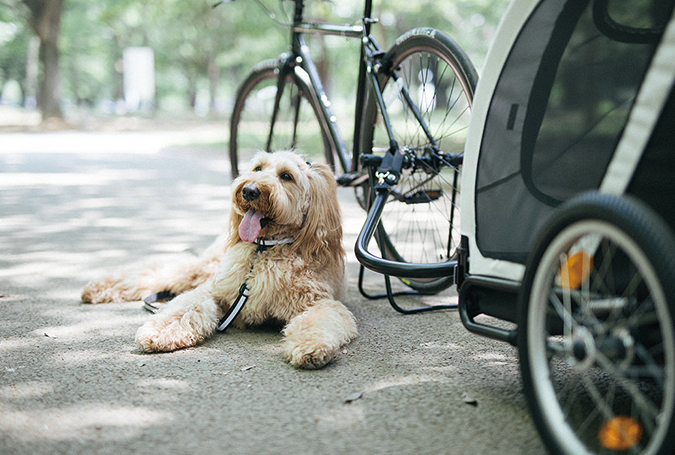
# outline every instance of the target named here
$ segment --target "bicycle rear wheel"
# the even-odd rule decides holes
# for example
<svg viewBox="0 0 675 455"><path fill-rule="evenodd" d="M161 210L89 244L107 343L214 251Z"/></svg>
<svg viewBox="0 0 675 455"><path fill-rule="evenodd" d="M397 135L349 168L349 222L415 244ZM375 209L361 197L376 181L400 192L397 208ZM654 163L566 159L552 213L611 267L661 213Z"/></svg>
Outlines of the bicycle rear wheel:
<svg viewBox="0 0 675 455"><path fill-rule="evenodd" d="M236 178L257 151L271 151L294 149L306 155L309 160L325 162L334 167L334 150L327 127L322 119L319 104L306 72L298 67L294 67L286 79L269 148L270 127L278 85L278 76L283 64L278 60L267 60L258 64L238 89L230 126L230 158L232 177Z"/></svg>
<svg viewBox="0 0 675 455"><path fill-rule="evenodd" d="M453 259L460 240L459 227L459 199L461 164L450 156L463 154L477 74L468 57L455 41L433 28L414 29L400 37L382 60L383 68L390 69L380 72L379 81L395 138L407 158L399 182L394 189L384 209L376 237L379 247L384 258L401 262L429 263L444 262ZM389 139L374 97L370 96L365 109L361 132L362 141L360 149L362 153L384 154L389 147ZM453 285L454 276L434 279L401 278L403 282L412 288L424 293L435 293ZM403 92L406 88L430 132L431 138L424 130L404 98ZM366 196L371 189L366 187L364 191Z"/></svg>

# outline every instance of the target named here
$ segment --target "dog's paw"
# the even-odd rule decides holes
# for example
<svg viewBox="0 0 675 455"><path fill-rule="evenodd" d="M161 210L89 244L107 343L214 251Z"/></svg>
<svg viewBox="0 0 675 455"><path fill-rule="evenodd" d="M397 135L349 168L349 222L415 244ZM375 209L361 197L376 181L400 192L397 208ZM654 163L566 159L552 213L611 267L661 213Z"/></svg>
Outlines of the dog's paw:
<svg viewBox="0 0 675 455"><path fill-rule="evenodd" d="M341 346L350 342L357 334L355 321L353 315L340 302L332 300L325 300L294 317L283 330L284 338L284 353L289 362L298 368L313 369L321 368L335 358Z"/></svg>
<svg viewBox="0 0 675 455"><path fill-rule="evenodd" d="M142 299L142 290L131 288L121 281L113 278L106 278L98 280L94 280L86 284L83 289L80 300L84 303L93 303L91 304L118 302L134 301Z"/></svg>
<svg viewBox="0 0 675 455"><path fill-rule="evenodd" d="M103 303L103 302L98 295L97 291L91 286L91 282L84 287L81 296L81 301L84 303Z"/></svg>
<svg viewBox="0 0 675 455"><path fill-rule="evenodd" d="M101 303L108 303L120 300L118 295L109 288L96 282L93 281L84 286L81 296L81 301L84 303L90 303L94 304Z"/></svg>
<svg viewBox="0 0 675 455"><path fill-rule="evenodd" d="M296 367L304 369L318 369L323 367L336 357L339 347L336 341L325 343L318 342L315 340L309 340L297 342L292 342L287 340L284 347L285 354L290 364Z"/></svg>
<svg viewBox="0 0 675 455"><path fill-rule="evenodd" d="M180 320L167 317L158 317L147 322L138 329L136 336L136 341L141 348L146 352L163 352L172 351L183 348L193 346L203 340L196 334L182 325Z"/></svg>

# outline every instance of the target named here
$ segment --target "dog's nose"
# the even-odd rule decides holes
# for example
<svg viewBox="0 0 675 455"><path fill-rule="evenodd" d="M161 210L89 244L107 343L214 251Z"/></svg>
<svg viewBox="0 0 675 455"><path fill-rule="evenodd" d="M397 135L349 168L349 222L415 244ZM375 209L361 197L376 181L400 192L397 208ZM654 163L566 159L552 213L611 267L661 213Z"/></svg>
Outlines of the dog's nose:
<svg viewBox="0 0 675 455"><path fill-rule="evenodd" d="M253 185L249 184L243 187L242 191L242 195L245 200L249 202L254 200L258 198L260 195L260 190Z"/></svg>

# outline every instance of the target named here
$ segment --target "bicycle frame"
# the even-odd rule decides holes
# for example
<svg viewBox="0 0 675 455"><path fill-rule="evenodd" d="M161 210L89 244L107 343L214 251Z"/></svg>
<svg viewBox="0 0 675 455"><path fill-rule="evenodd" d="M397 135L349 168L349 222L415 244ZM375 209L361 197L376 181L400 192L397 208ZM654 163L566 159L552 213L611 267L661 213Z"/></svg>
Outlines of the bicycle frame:
<svg viewBox="0 0 675 455"><path fill-rule="evenodd" d="M359 148L360 138L360 128L363 112L361 107L365 104L368 84L376 99L390 143L390 151L393 156L400 155L398 145L395 140L380 87L377 78L379 71L384 70L378 61L385 53L370 34L370 25L376 21L370 17L372 10L372 0L365 0L365 7L361 25L310 24L303 21L304 0L295 0L295 10L291 38L291 53L283 57L283 65L279 76L276 96L266 149L270 148L274 127L285 85L286 77L297 65L305 71L319 102L322 114L320 120L324 122L343 172L347 173L356 171L359 157L362 152ZM361 39L361 54L358 78L354 124L353 152L351 157L337 124L337 118L332 112L330 102L304 39L304 34L330 35ZM437 146L434 139L417 107L408 93L406 87L401 87L401 93L408 106L434 147ZM391 174L398 175L400 168L387 170ZM347 184L352 182L350 177L338 180ZM398 75L392 70L393 79L398 81Z"/></svg>

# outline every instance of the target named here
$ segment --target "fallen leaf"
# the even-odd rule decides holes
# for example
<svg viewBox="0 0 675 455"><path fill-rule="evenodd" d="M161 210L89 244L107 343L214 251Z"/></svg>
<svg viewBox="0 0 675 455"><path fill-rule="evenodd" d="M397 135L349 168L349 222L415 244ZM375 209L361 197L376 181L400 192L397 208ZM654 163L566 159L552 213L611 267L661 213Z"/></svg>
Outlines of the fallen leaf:
<svg viewBox="0 0 675 455"><path fill-rule="evenodd" d="M465 404L476 407L478 406L478 401L469 395L469 394L465 392L463 393L462 394L462 399Z"/></svg>
<svg viewBox="0 0 675 455"><path fill-rule="evenodd" d="M363 394L362 392L355 392L350 395L345 399L345 403L350 403L362 398Z"/></svg>

